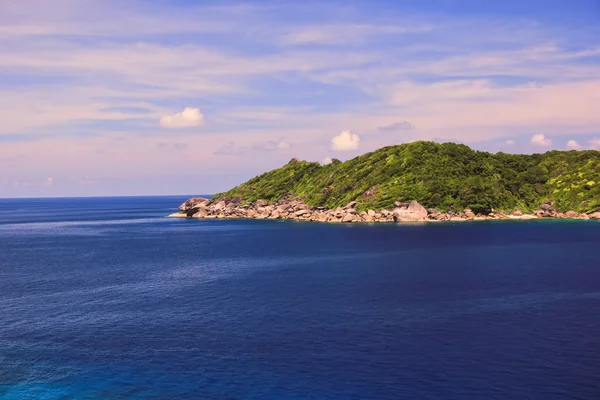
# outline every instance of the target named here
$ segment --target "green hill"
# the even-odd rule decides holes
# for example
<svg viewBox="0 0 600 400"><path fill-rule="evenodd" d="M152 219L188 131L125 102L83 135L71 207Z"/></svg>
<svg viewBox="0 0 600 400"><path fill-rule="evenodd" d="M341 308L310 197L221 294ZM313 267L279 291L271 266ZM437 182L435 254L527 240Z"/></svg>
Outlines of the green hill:
<svg viewBox="0 0 600 400"><path fill-rule="evenodd" d="M600 207L600 151L552 151L542 154L523 155L475 151L465 145L452 143L438 143L422 141L382 148L344 162L336 160L322 167L319 163L294 160L281 168L270 171L252 179L224 193L217 194L215 198L240 198L244 201L252 202L262 199L272 203L288 195L300 197L308 205L338 208L356 199L359 210L392 208L396 201L405 202L416 200L427 208L436 208L443 211L471 209L477 212L485 212L494 209L508 211L518 208L526 212L533 211L546 201L554 200L557 209L591 212Z"/></svg>

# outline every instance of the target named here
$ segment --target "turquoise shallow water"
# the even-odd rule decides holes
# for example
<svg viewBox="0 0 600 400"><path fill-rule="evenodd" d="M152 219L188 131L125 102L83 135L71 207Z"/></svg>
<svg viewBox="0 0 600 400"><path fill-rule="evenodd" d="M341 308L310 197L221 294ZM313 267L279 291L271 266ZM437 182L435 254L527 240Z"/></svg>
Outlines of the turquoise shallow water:
<svg viewBox="0 0 600 400"><path fill-rule="evenodd" d="M600 387L600 223L575 221L496 222L412 225L335 225L273 221L198 221L165 218L185 197L0 200L0 398L5 399L538 399L599 399Z"/></svg>

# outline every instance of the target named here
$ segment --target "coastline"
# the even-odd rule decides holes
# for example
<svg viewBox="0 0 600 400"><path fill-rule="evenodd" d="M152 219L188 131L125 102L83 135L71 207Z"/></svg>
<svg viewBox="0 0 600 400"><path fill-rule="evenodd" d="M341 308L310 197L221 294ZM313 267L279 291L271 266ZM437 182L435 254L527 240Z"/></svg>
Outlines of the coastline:
<svg viewBox="0 0 600 400"><path fill-rule="evenodd" d="M179 211L167 216L171 218L224 219L249 219L290 220L310 222L335 223L425 222L452 222L475 221L516 220L562 219L571 220L600 220L600 211L588 214L571 211L563 212L553 209L553 203L546 203L541 205L539 210L529 214L516 210L510 213L496 211L486 214L475 214L470 208L460 212L444 212L434 209L426 209L416 201L405 203L396 202L393 209L357 211L358 202L354 201L342 207L331 209L306 205L299 199L283 199L275 203L268 203L262 199L252 203L243 203L240 198L214 200L199 197L189 199L178 207Z"/></svg>

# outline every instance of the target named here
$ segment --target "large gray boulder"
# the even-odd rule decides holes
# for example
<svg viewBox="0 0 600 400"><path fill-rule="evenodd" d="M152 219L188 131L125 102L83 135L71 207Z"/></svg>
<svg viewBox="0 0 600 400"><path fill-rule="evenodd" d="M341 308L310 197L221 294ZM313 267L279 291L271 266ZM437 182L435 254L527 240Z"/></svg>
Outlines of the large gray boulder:
<svg viewBox="0 0 600 400"><path fill-rule="evenodd" d="M426 209L416 201L413 200L406 208L395 208L393 211L394 219L398 221L415 221L424 220L428 214Z"/></svg>
<svg viewBox="0 0 600 400"><path fill-rule="evenodd" d="M197 198L191 198L187 200L177 208L181 211L188 211L195 208L198 208L199 205L201 205L209 203L210 201L209 199L200 197L195 197Z"/></svg>

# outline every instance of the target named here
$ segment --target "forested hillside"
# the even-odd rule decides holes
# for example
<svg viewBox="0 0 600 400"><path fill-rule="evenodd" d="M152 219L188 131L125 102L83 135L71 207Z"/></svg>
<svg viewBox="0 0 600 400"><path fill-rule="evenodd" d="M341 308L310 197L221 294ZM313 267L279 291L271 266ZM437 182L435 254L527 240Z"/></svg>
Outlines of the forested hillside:
<svg viewBox="0 0 600 400"><path fill-rule="evenodd" d="M600 151L553 151L543 154L521 155L475 151L465 145L450 143L443 144L423 141L382 148L344 162L336 160L322 167L319 163L294 160L281 168L270 171L252 179L227 192L216 195L215 198L240 198L245 201L265 200L272 203L288 195L300 197L306 204L336 209L356 199L359 210L391 208L396 201L405 202L416 200L428 208L436 208L442 211L471 209L477 212L484 212L494 209L509 211L518 208L525 212L535 210L545 201L554 200L556 209L590 212L600 207Z"/></svg>

